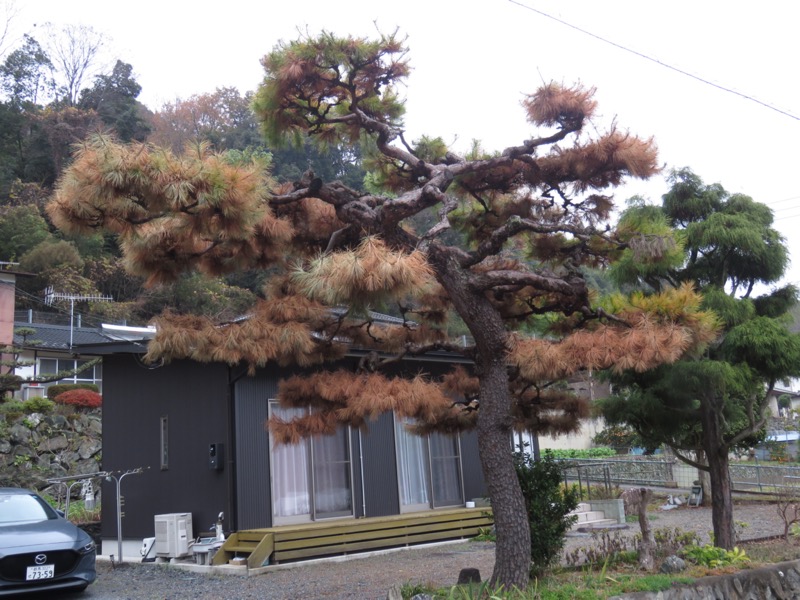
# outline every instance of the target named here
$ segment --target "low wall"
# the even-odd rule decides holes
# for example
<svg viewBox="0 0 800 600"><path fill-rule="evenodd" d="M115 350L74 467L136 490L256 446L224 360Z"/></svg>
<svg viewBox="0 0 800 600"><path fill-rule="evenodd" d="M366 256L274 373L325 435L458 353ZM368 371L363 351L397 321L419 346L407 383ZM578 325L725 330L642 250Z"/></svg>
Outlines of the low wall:
<svg viewBox="0 0 800 600"><path fill-rule="evenodd" d="M784 599L800 598L800 561L793 561L740 572L728 575L708 577L699 579L692 585L682 586L659 592L639 592L613 597L608 600L727 600Z"/></svg>
<svg viewBox="0 0 800 600"><path fill-rule="evenodd" d="M47 486L47 479L69 476L84 473L93 473L101 470L102 444L101 410L76 409L68 414L30 414L13 416L0 414L0 485L32 488L39 490Z"/></svg>

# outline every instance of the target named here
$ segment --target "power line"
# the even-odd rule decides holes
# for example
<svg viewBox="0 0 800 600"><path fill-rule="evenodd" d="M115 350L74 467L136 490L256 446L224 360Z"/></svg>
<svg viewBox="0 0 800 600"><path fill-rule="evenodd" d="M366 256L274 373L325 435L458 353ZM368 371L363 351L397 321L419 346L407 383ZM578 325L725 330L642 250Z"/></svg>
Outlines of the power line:
<svg viewBox="0 0 800 600"><path fill-rule="evenodd" d="M535 8L522 3L516 0L509 0L511 3L536 13L598 40L639 57L655 63L663 67L692 78L703 83L721 90L751 101L791 118L800 121L800 117L794 115L786 111L748 95L715 83L640 52L627 47L602 37Z"/></svg>
<svg viewBox="0 0 800 600"><path fill-rule="evenodd" d="M773 205L794 200L800 199L800 195L795 195L797 196L794 196L771 202L767 202L763 203L769 206L773 206ZM783 207L780 209L776 209L779 210L784 210L782 209L788 208L787 207ZM794 208L792 207L788 207L789 208Z"/></svg>

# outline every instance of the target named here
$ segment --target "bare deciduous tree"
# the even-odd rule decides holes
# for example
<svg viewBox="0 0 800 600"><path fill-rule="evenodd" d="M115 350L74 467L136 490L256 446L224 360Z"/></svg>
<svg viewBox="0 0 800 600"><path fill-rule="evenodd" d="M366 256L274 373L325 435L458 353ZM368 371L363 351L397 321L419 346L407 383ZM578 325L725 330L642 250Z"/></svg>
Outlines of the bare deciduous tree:
<svg viewBox="0 0 800 600"><path fill-rule="evenodd" d="M73 106L77 103L81 89L97 69L101 50L107 42L106 36L89 26L83 25L66 25L60 28L55 27L52 23L47 23L43 26L47 34L46 46L48 54L54 66L54 75L58 83L62 98L68 105Z"/></svg>

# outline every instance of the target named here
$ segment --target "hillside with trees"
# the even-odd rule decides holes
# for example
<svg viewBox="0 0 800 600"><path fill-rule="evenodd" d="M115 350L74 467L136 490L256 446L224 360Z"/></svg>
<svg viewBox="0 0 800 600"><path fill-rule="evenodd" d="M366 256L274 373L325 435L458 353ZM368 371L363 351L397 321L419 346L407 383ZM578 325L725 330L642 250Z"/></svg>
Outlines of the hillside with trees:
<svg viewBox="0 0 800 600"><path fill-rule="evenodd" d="M187 276L172 284L146 290L143 279L125 271L116 235L96 232L85 236L68 236L54 228L43 209L61 172L70 164L75 146L92 134L106 132L121 142L152 142L181 152L188 145L209 144L212 149L247 159L255 155L264 158L275 178L288 183L310 168L330 179L339 179L358 187L364 177L359 146L338 147L323 151L309 142L300 147L267 148L250 105L254 92L241 93L234 88L222 88L208 93L168 102L153 112L137 100L141 90L132 65L117 59L109 70L101 70L100 53L106 42L104 35L88 27L70 26L60 29L50 26L36 32L38 38L26 34L16 48L9 49L0 66L0 261L19 263L19 268L36 276L20 280L19 308L31 308L40 311L54 310L41 302L47 286L68 294L114 297L114 303L93 304L78 303L77 310L92 322L108 321L144 324L165 309L226 319L236 317L252 305L263 281L261 272L243 273L210 281Z"/></svg>

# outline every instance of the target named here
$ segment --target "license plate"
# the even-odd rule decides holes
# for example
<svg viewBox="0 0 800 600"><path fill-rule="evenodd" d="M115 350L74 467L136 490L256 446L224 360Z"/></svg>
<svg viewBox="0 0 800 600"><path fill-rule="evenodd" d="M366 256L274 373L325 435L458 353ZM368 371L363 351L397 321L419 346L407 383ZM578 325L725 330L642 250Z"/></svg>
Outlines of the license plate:
<svg viewBox="0 0 800 600"><path fill-rule="evenodd" d="M39 566L33 566L27 567L26 580L30 581L33 580L38 580L52 578L54 577L54 565L43 565Z"/></svg>

